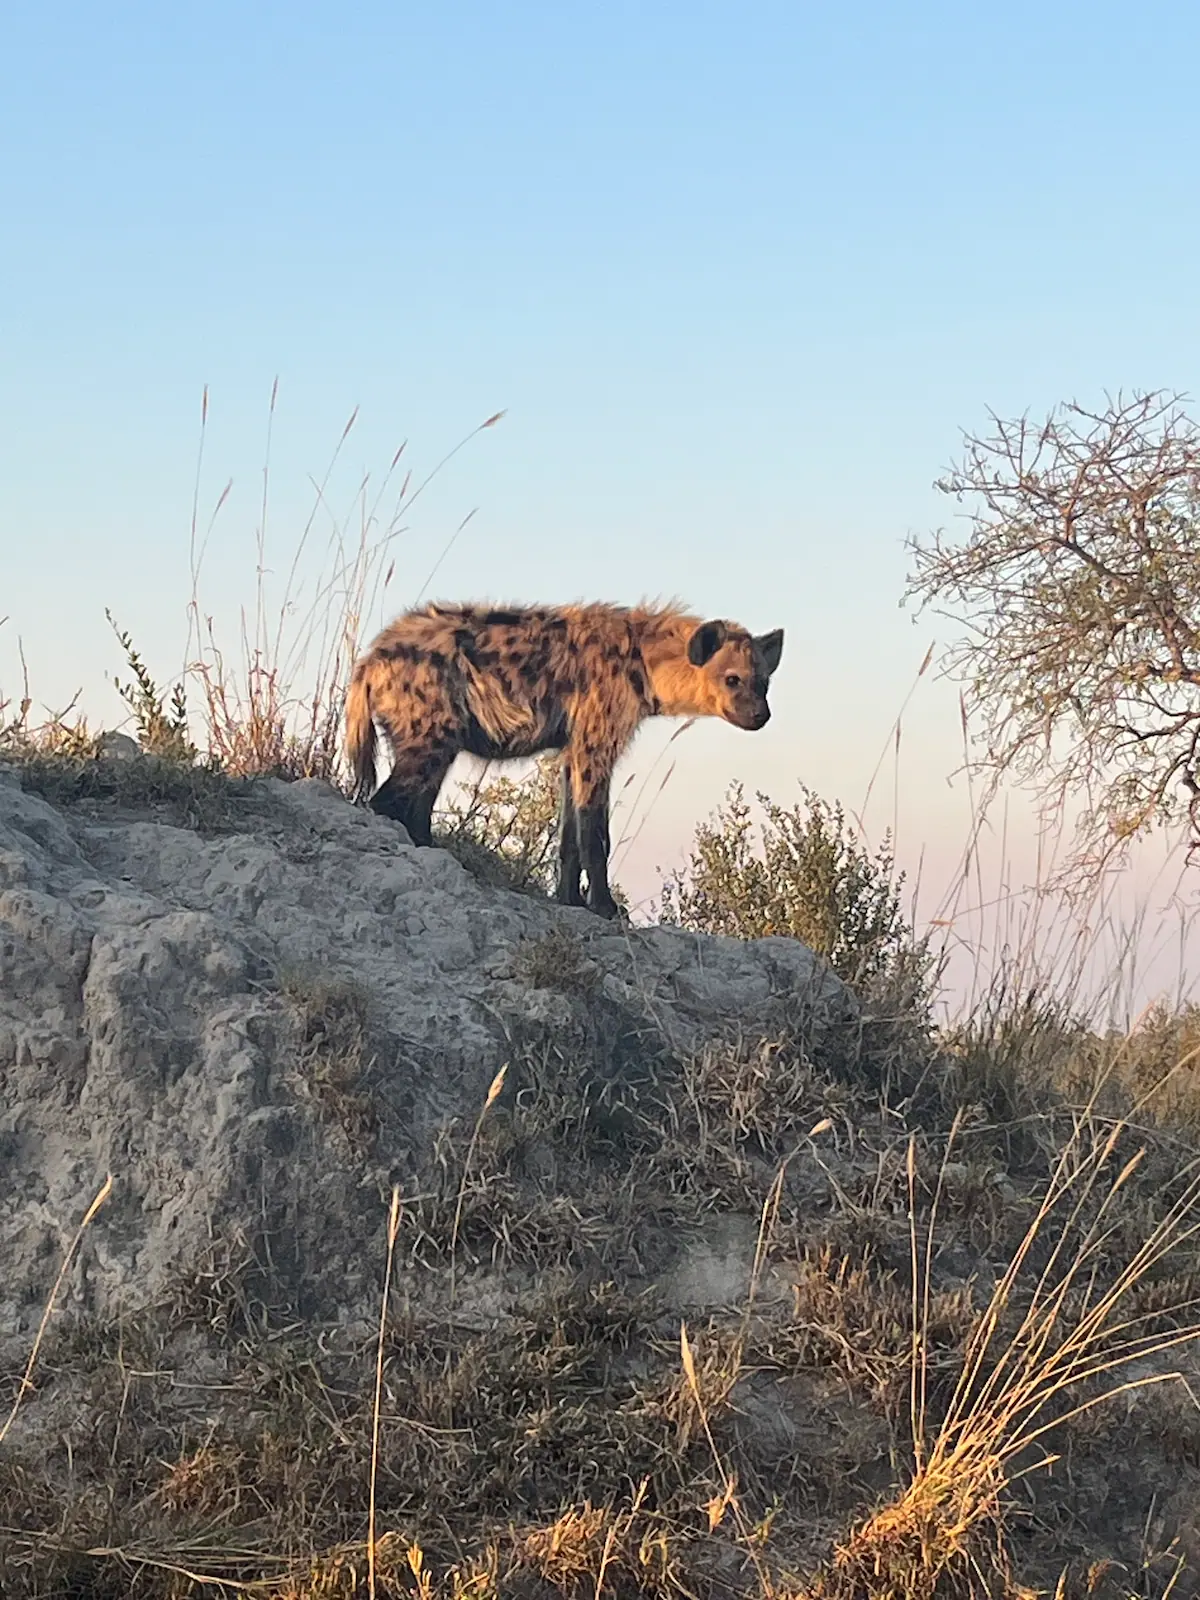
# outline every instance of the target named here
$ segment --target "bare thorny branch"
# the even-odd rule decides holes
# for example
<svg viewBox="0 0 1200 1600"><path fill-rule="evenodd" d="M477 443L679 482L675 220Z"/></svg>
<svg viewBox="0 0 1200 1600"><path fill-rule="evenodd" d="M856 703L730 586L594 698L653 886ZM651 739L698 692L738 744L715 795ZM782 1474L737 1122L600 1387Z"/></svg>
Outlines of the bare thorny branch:
<svg viewBox="0 0 1200 1600"><path fill-rule="evenodd" d="M977 764L991 774L1031 783L1046 809L1060 810L1071 799L1083 803L1076 849L1068 870L1079 880L1093 881L1137 835L1187 819L1193 850L1200 849L1200 429L1185 412L1183 397L1159 391L1112 399L1098 412L1073 403L1058 407L1041 425L992 417L990 434L965 436L963 458L935 486L965 507L966 541L938 532L911 542L916 564L907 591L960 623L966 632L943 659L943 670L961 679L981 750Z"/></svg>

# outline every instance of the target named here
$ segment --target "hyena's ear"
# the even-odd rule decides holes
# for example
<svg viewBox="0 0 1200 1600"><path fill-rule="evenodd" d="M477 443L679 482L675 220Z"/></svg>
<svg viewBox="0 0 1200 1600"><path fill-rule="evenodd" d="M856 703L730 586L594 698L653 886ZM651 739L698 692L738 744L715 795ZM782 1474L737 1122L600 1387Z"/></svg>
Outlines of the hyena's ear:
<svg viewBox="0 0 1200 1600"><path fill-rule="evenodd" d="M754 648L762 656L768 676L772 676L779 664L782 652L784 632L781 628L753 639Z"/></svg>
<svg viewBox="0 0 1200 1600"><path fill-rule="evenodd" d="M723 621L711 620L703 623L695 631L689 640L687 653L689 661L695 666L702 667L713 657L725 642L727 635L727 630Z"/></svg>

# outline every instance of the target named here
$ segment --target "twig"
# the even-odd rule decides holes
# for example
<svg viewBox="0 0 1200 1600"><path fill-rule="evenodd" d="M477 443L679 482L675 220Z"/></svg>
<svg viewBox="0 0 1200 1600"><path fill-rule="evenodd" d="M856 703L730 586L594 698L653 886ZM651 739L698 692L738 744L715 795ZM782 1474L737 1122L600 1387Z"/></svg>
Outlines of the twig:
<svg viewBox="0 0 1200 1600"><path fill-rule="evenodd" d="M12 1408L0 1432L0 1445L4 1441L15 1419L28 1389L32 1387L31 1376L59 1293L71 1263L86 1230L111 1192L113 1180L110 1173L100 1190L90 1204L71 1241L46 1304Z"/></svg>
<svg viewBox="0 0 1200 1600"><path fill-rule="evenodd" d="M384 1348L392 1271L401 1210L399 1185L393 1185L387 1228L387 1252L377 1348L373 1411L369 1495L368 1556L368 1585L370 1600L376 1600L376 1494Z"/></svg>

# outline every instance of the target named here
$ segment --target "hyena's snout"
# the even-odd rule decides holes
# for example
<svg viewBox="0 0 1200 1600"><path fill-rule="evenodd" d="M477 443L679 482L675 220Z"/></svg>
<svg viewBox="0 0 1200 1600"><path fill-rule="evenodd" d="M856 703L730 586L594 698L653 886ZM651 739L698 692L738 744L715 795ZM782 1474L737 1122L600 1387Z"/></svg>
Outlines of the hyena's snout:
<svg viewBox="0 0 1200 1600"><path fill-rule="evenodd" d="M765 696L746 696L735 702L726 713L726 718L736 726L748 731L758 731L770 720L771 712Z"/></svg>

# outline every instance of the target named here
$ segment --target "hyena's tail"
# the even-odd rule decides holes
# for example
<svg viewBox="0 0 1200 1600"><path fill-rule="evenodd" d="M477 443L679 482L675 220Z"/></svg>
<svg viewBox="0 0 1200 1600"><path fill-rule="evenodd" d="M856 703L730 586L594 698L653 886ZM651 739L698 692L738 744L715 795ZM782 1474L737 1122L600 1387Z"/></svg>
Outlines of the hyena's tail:
<svg viewBox="0 0 1200 1600"><path fill-rule="evenodd" d="M369 677L366 663L360 663L354 669L347 694L345 709L346 728L345 749L353 780L351 799L354 804L364 804L374 789L375 777L376 732L371 713Z"/></svg>

